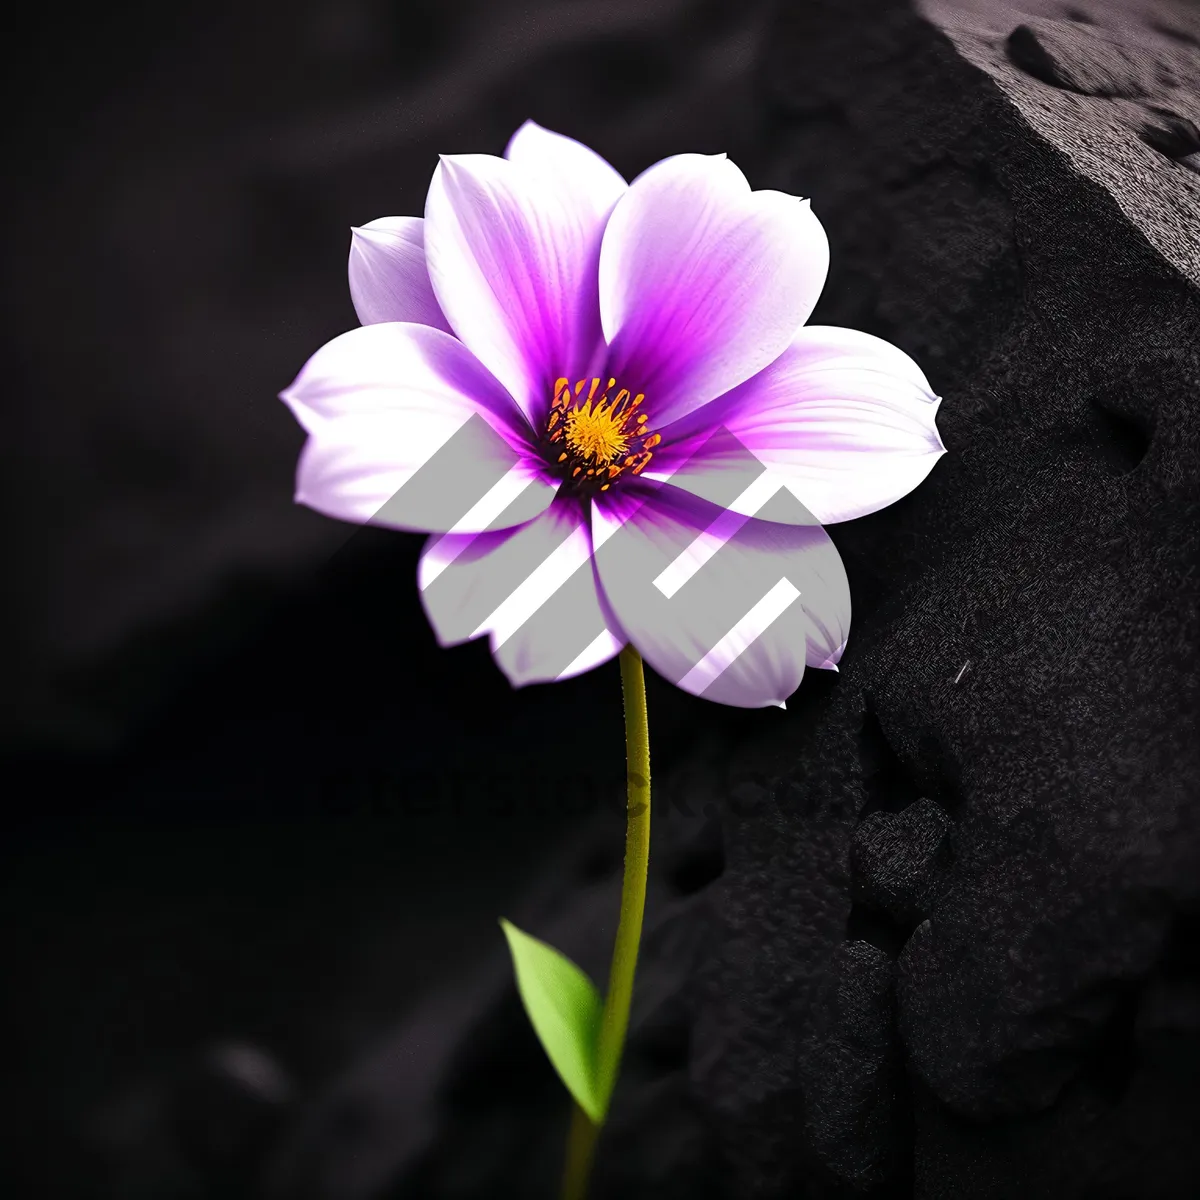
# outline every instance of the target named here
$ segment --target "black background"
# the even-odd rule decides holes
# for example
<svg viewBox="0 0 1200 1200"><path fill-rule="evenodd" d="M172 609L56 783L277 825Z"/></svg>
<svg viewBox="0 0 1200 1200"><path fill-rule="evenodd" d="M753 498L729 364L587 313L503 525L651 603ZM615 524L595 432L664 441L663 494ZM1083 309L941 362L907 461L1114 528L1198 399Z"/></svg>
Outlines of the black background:
<svg viewBox="0 0 1200 1200"><path fill-rule="evenodd" d="M350 225L420 211L438 153L496 152L526 117L590 144L628 177L678 151L728 152L755 185L812 195L834 258L814 321L880 333L914 355L945 400L938 423L950 452L911 498L830 532L846 560L856 610L842 674L810 672L787 713L725 710L648 681L656 781L702 762L716 800L688 870L669 865L689 823L667 812L655 836L661 862L623 1097L599 1194L1169 1200L1193 1195L1200 1002L1196 723L1199 280L1165 263L1156 229L1186 235L1188 154L1200 149L1179 79L1127 96L1106 81L1140 69L1142 50L1095 50L1123 12L1161 61L1195 62L1186 4L949 4L1007 30L1049 13L1012 76L1035 90L1012 101L901 0L836 2L251 0L238 4L28 10L10 48L9 181L2 193L6 374L0 480L9 537L4 648L3 887L7 1195L133 1200L252 1196L273 1146L300 1146L324 1167L280 1197L363 1197L324 1098L432 993L481 998L482 1032L455 1034L454 1089L426 1099L423 1074L398 1083L437 1116L434 1149L389 1195L544 1195L559 1154L563 1098L515 1005L496 917L520 908L574 932L565 948L596 972L608 952L622 757L617 665L557 686L511 690L481 643L440 651L413 583L420 537L343 526L291 503L301 431L276 397L315 348L356 323L345 279ZM583 844L604 852L580 878L609 880L593 922L587 883L529 902ZM876 888L878 857L925 888L902 902ZM1107 190L1078 167L1092 142L1125 174ZM927 867L920 837L946 827L949 859ZM386 1147L406 1132L382 1119L365 1140ZM1147 160L1151 120L1176 140ZM1055 137L1026 121L1044 99Z"/></svg>
<svg viewBox="0 0 1200 1200"><path fill-rule="evenodd" d="M442 652L433 640L413 583L420 536L354 530L292 505L293 471L304 435L276 396L323 341L356 324L344 273L350 226L384 215L419 214L438 152L497 153L527 116L592 144L628 177L677 150L724 151L746 116L763 6L743 3L495 3L490 0L252 0L248 3L28 10L16 55L10 185L5 191L7 415L3 479L10 533L4 680L6 989L14 1047L4 1072L19 1136L7 1138L22 1195L110 1194L85 1150L126 1097L217 1038L250 1040L279 1058L301 1094L314 1091L429 985L503 945L496 921L562 836L611 799L624 769L617 664L565 684L513 692L481 643ZM651 681L657 767L716 723L735 728L746 714L712 709Z"/></svg>

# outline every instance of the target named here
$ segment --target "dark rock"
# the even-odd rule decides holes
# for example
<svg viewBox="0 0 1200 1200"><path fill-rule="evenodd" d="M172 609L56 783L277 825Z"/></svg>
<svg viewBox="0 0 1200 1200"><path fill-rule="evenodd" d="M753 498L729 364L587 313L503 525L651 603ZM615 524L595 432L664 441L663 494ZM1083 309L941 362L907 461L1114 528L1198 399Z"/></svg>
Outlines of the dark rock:
<svg viewBox="0 0 1200 1200"><path fill-rule="evenodd" d="M1200 131L1191 120L1166 108L1155 106L1148 111L1148 119L1139 133L1143 141L1168 157L1180 161L1194 157L1200 149Z"/></svg>
<svg viewBox="0 0 1200 1200"><path fill-rule="evenodd" d="M1007 38L1008 51L1015 64L1043 82L1090 96L1138 98L1157 94L1163 86L1175 86L1179 79L1164 57L1151 48L1103 36L1092 26L1082 30L1078 25L1046 20L1035 20L1017 26Z"/></svg>
<svg viewBox="0 0 1200 1200"><path fill-rule="evenodd" d="M806 1133L815 1158L827 1169L830 1178L864 1190L887 1182L898 1183L907 1167L908 1151L904 1109L907 1099L900 1045L894 1029L893 961L879 949L862 941L848 941L836 952L825 993L814 1002L811 1031L802 1051L800 1069L804 1085Z"/></svg>
<svg viewBox="0 0 1200 1200"><path fill-rule="evenodd" d="M902 923L916 924L924 913L920 898L932 881L936 871L948 861L948 841L949 819L940 807L923 798L898 814L878 812L866 818L855 832L851 848L853 875L852 894L855 900L884 911Z"/></svg>

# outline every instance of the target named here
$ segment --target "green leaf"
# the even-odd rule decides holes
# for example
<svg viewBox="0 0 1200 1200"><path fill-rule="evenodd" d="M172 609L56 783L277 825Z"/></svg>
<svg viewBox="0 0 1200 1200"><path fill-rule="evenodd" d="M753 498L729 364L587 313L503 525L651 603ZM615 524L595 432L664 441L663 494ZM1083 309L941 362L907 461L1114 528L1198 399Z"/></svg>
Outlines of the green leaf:
<svg viewBox="0 0 1200 1200"><path fill-rule="evenodd" d="M500 923L508 942L514 965L518 989L529 1019L551 1062L570 1093L596 1124L603 1122L604 1108L596 1092L596 1051L601 1019L602 1001L596 987L582 970L553 947L525 933L501 917Z"/></svg>

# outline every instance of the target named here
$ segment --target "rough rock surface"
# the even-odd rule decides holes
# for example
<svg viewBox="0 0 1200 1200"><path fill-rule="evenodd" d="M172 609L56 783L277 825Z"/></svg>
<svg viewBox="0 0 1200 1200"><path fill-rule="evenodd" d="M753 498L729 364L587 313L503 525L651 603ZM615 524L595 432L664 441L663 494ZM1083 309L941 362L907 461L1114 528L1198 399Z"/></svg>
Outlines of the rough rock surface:
<svg viewBox="0 0 1200 1200"><path fill-rule="evenodd" d="M1115 3L979 0L781 0L744 90L712 35L712 72L672 92L674 6L658 4L641 40L611 51L670 85L628 131L612 105L579 115L578 136L620 145L627 173L679 148L658 138L666 111L688 111L700 149L726 149L755 184L810 196L833 245L830 283L813 320L876 332L912 353L945 399L938 419L949 453L913 495L873 516L830 529L850 572L855 624L839 675L811 672L785 713L721 719L729 736L657 775L652 889L630 1043L595 1175L595 1199L862 1197L925 1200L1188 1200L1200 1174L1200 741L1197 730L1200 564L1200 14L1184 0ZM196 1095L245 1096L247 1136L189 1121L192 1152L161 1135L162 1115L98 1135L131 1196L251 1195L276 1200L383 1200L554 1195L565 1128L565 1097L525 1023L499 944L479 969L425 996L401 1026L361 1045L329 1085L301 1095L247 1087L223 1061L185 1067L169 1111L190 1111ZM615 913L618 833L609 814L537 880L513 919L603 977ZM356 195L396 146L349 142L313 177L301 161L308 142L279 135L260 188L300 231ZM573 56L550 36L529 72L547 108L611 64L576 24ZM290 356L313 340L299 310L311 278L283 278L288 256L271 239L246 243L269 258L297 299L274 309ZM224 1136L255 1152L241 1176L176 1168L180 1154L208 1162ZM286 733L331 762L343 747L308 711ZM476 131L499 139L512 123L512 97L498 81ZM396 725L364 705L364 745L391 746ZM457 712L457 685L439 683L425 697L434 716ZM198 271L222 272L199 242L176 249ZM319 536L278 518L306 554ZM482 39L473 70L484 71L501 41ZM223 736L260 717L234 706ZM379 126L365 117L354 126L367 143ZM429 107L455 93L430 84Z"/></svg>
<svg viewBox="0 0 1200 1200"><path fill-rule="evenodd" d="M722 849L707 846L685 885L657 882L628 1059L597 1171L597 1196L1141 1197L1184 1200L1200 1177L1198 1070L1200 1063L1200 822L1196 679L1200 534L1200 177L1193 168L1200 20L1184 5L1108 8L867 2L850 22L839 3L782 5L761 79L763 118L749 172L756 183L810 195L834 245L830 286L814 321L861 327L896 341L922 362L946 399L940 420L950 454L915 494L877 515L831 530L851 570L856 630L836 681L807 680L785 720L744 750L712 784ZM317 1109L276 1164L275 1197L549 1195L560 1147L562 1099L543 1070L537 1088L510 1075L514 1045L536 1057L510 990L500 982L424 1095L441 1118L421 1147L393 1156L376 1189L311 1186L363 1149L331 1140L338 1104ZM548 905L525 919L594 966L608 932L592 892L564 877ZM682 827L677 816L660 822L660 855L669 860ZM350 1097L370 1079L370 1059L344 1082ZM385 1155L386 1127L369 1149Z"/></svg>

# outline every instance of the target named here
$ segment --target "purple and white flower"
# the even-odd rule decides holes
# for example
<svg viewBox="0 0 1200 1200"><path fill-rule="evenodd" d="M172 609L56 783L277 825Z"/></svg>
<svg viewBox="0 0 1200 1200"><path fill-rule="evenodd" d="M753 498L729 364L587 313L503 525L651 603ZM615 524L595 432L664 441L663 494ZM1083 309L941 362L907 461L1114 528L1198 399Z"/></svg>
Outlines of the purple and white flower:
<svg viewBox="0 0 1200 1200"><path fill-rule="evenodd" d="M348 267L352 299L362 325L317 350L282 397L309 434L298 468L296 500L340 520L430 532L418 574L427 613L444 646L489 633L494 655L513 685L564 678L600 665L629 642L659 674L696 694L744 708L783 704L808 666L834 668L847 642L851 601L841 560L822 526L874 512L913 490L945 451L934 421L940 401L911 357L879 338L849 329L805 325L827 277L828 240L808 201L776 191L756 191L727 157L685 153L662 160L629 183L585 145L526 121L500 158L481 154L442 156L429 187L424 217L386 217L354 230ZM409 511L393 498L475 416L510 460L496 500L442 511ZM765 572L781 581L750 621L721 624L720 604L673 605L668 597L717 552L726 578ZM564 663L564 623L537 615L572 580L566 619L597 633ZM534 564L482 618L478 602L487 578ZM646 571L651 570L663 602L647 602ZM762 473L746 486L746 451Z"/></svg>

